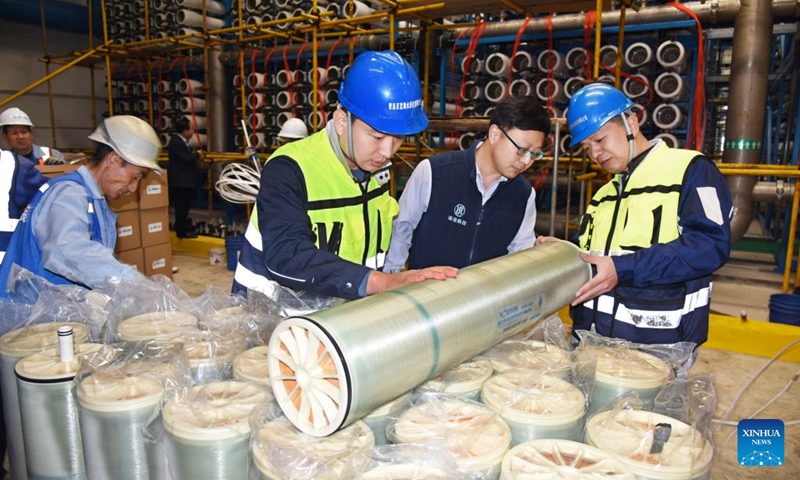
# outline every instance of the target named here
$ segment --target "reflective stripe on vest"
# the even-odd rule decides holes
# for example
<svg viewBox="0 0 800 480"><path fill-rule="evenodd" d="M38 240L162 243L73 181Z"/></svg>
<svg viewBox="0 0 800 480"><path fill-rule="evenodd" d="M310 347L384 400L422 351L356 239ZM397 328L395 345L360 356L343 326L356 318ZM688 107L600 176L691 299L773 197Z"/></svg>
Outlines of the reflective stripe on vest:
<svg viewBox="0 0 800 480"><path fill-rule="evenodd" d="M51 149L48 147L39 146L39 148L42 152L42 155L38 160L40 164L44 164L51 156Z"/></svg>
<svg viewBox="0 0 800 480"><path fill-rule="evenodd" d="M585 308L593 309L597 300L597 311L604 314L613 315L614 319L640 328L669 329L674 329L678 327L683 316L708 305L712 287L710 285L697 291L686 295L684 307L680 309L668 310L652 310L628 309L621 303L617 305L615 313L615 297L608 295L602 295L583 304Z"/></svg>
<svg viewBox="0 0 800 480"><path fill-rule="evenodd" d="M694 151L670 148L663 142L659 142L629 177L620 198L617 190L620 183L620 175L602 187L593 198L582 221L579 242L583 251L601 252L605 255L633 252L656 243L666 243L678 238L678 208L683 180L687 169L692 160L702 153Z"/></svg>

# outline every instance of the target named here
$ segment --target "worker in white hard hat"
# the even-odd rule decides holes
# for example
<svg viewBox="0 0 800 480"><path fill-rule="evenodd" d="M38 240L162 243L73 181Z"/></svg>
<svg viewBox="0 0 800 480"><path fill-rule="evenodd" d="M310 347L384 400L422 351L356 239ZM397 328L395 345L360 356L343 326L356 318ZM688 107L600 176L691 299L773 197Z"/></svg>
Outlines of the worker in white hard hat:
<svg viewBox="0 0 800 480"><path fill-rule="evenodd" d="M24 112L18 108L12 107L0 113L0 126L2 129L3 137L8 144L11 150L17 155L26 158L35 164L58 163L63 163L64 159L64 155L60 152L52 148L41 146L33 143L33 124L29 116Z"/></svg>
<svg viewBox="0 0 800 480"><path fill-rule="evenodd" d="M282 126L277 136L280 143L283 144L290 143L308 136L308 130L306 125L300 118L289 118Z"/></svg>
<svg viewBox="0 0 800 480"><path fill-rule="evenodd" d="M92 289L101 287L114 278L131 281L144 279L133 267L121 263L113 257L117 236L116 227L116 215L111 211L106 199L114 199L136 192L140 180L150 169L162 174L157 160L162 144L151 126L137 117L121 115L106 118L89 137L97 143L95 152L89 163L76 171L53 179L43 185L23 214L10 242L6 255L0 267L0 299L5 297L12 265L17 264L54 284L74 284Z"/></svg>

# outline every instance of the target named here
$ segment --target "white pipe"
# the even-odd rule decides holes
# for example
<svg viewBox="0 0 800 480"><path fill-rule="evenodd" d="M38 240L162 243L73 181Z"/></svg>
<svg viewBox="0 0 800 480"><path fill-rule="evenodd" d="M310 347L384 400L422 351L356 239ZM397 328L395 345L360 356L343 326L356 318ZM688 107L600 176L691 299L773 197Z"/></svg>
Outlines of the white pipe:
<svg viewBox="0 0 800 480"><path fill-rule="evenodd" d="M285 10L290 5L290 1L288 0L275 0L275 4L278 9Z"/></svg>
<svg viewBox="0 0 800 480"><path fill-rule="evenodd" d="M544 74L552 71L555 76L564 76L568 74L568 70L564 55L557 51L548 49L541 52L537 58L537 64L538 70Z"/></svg>
<svg viewBox="0 0 800 480"><path fill-rule="evenodd" d="M609 68L615 68L618 49L615 45L606 45L601 47L600 54L600 65L605 66Z"/></svg>
<svg viewBox="0 0 800 480"><path fill-rule="evenodd" d="M258 130L262 129L266 127L265 119L265 115L262 113L255 113L248 115L248 126L253 130Z"/></svg>
<svg viewBox="0 0 800 480"><path fill-rule="evenodd" d="M260 149L266 148L267 145L266 140L266 134L261 132L252 132L249 137L251 146Z"/></svg>
<svg viewBox="0 0 800 480"><path fill-rule="evenodd" d="M529 52L523 51L518 51L514 56L512 60L512 68L514 73L529 71L534 69L534 62L533 58Z"/></svg>
<svg viewBox="0 0 800 480"><path fill-rule="evenodd" d="M289 25L286 21L290 17L290 13L284 10L278 12L275 16L275 21L280 21L283 22L275 26L280 30L286 30Z"/></svg>
<svg viewBox="0 0 800 480"><path fill-rule="evenodd" d="M164 80L162 80L157 82L157 87L156 89L158 93L163 95L172 91L172 83L168 81Z"/></svg>
<svg viewBox="0 0 800 480"><path fill-rule="evenodd" d="M294 82L293 80L295 77L292 72L288 70L282 69L275 74L275 82L279 88L285 88Z"/></svg>
<svg viewBox="0 0 800 480"><path fill-rule="evenodd" d="M664 141L670 148L682 148L684 143L681 139L670 133L660 133L653 138L656 139L660 139Z"/></svg>
<svg viewBox="0 0 800 480"><path fill-rule="evenodd" d="M488 56L485 61L485 71L491 75L501 77L507 77L508 75L510 60L508 56L499 52L495 52Z"/></svg>
<svg viewBox="0 0 800 480"><path fill-rule="evenodd" d="M318 127L322 126L325 122L324 112L317 110L315 114L312 110L306 115L306 119L307 125L311 126L314 125L313 120L314 116L316 116L317 120L316 126Z"/></svg>
<svg viewBox="0 0 800 480"><path fill-rule="evenodd" d="M186 9L180 9L177 14L177 23L183 26L201 28L203 27L203 18L202 14ZM224 22L223 20L211 17L206 17L206 25L209 30L224 28Z"/></svg>
<svg viewBox="0 0 800 480"><path fill-rule="evenodd" d="M468 132L460 135L458 139L458 145L459 149L464 150L468 149L474 142L476 138L474 133Z"/></svg>
<svg viewBox="0 0 800 480"><path fill-rule="evenodd" d="M569 147L571 140L571 135L567 133L568 134L563 134L560 139L560 143L561 151L562 153L567 152L569 151Z"/></svg>
<svg viewBox="0 0 800 480"><path fill-rule="evenodd" d="M327 8L327 11L333 13L327 18L331 18L332 20L337 18L341 18L341 8L338 4L334 3L330 3Z"/></svg>
<svg viewBox="0 0 800 480"><path fill-rule="evenodd" d="M207 121L205 116L195 116L193 119L192 115L184 115L183 118L194 124L195 130L206 130L207 126Z"/></svg>
<svg viewBox="0 0 800 480"><path fill-rule="evenodd" d="M158 130L164 131L173 128L173 121L171 117L166 115L161 115L163 116L158 117L156 121Z"/></svg>
<svg viewBox="0 0 800 480"><path fill-rule="evenodd" d="M325 68L319 67L317 69L317 77L318 75L317 85L320 86L326 83L327 83L327 72ZM310 77L309 80L311 80Z"/></svg>
<svg viewBox="0 0 800 480"><path fill-rule="evenodd" d="M654 124L660 129L665 130L670 130L682 128L686 125L686 117L682 111L677 105L669 103L663 103L656 106L653 112L652 116Z"/></svg>
<svg viewBox="0 0 800 480"><path fill-rule="evenodd" d="M181 97L179 101L179 108L182 112L187 113L192 113L192 99L189 97ZM205 112L206 105L205 104L205 99L195 98L193 104L195 113L200 112Z"/></svg>
<svg viewBox="0 0 800 480"><path fill-rule="evenodd" d="M464 83L464 95L466 99L474 100L484 98L484 89L474 81L471 80Z"/></svg>
<svg viewBox="0 0 800 480"><path fill-rule="evenodd" d="M338 102L338 91L335 89L329 89L325 91L325 104L328 105L336 105Z"/></svg>
<svg viewBox="0 0 800 480"><path fill-rule="evenodd" d="M156 13L154 23L157 28L166 28L168 27L168 23L167 16L165 13Z"/></svg>
<svg viewBox="0 0 800 480"><path fill-rule="evenodd" d="M170 99L164 98L159 98L158 101L158 109L163 112L171 109L172 108L172 104Z"/></svg>
<svg viewBox="0 0 800 480"><path fill-rule="evenodd" d="M199 12L202 12L204 4L206 9L207 14L212 15L221 16L225 14L226 10L222 2L213 0L175 0L178 7L194 9Z"/></svg>
<svg viewBox="0 0 800 480"><path fill-rule="evenodd" d="M482 116L490 116L495 109L495 107L494 105L490 105L485 108L486 109L482 112Z"/></svg>
<svg viewBox="0 0 800 480"><path fill-rule="evenodd" d="M247 74L247 86L252 89L261 89L265 88L269 82L269 74L257 72Z"/></svg>
<svg viewBox="0 0 800 480"><path fill-rule="evenodd" d="M342 80L342 72L340 67L334 65L327 68L326 74L326 78L328 82L336 82Z"/></svg>
<svg viewBox="0 0 800 480"><path fill-rule="evenodd" d="M179 28L179 35L195 35L200 33L199 31L191 28ZM200 44L203 42L202 38L185 38L183 41Z"/></svg>
<svg viewBox="0 0 800 480"><path fill-rule="evenodd" d="M263 20L261 16L255 15L251 15L245 22L246 25L255 25L261 23Z"/></svg>
<svg viewBox="0 0 800 480"><path fill-rule="evenodd" d="M237 74L236 74L233 79L233 87L237 89L239 89L241 86L241 75Z"/></svg>
<svg viewBox="0 0 800 480"><path fill-rule="evenodd" d="M237 149L240 149L244 147L244 139L242 134L236 134L234 137L234 144Z"/></svg>
<svg viewBox="0 0 800 480"><path fill-rule="evenodd" d="M625 63L632 68L639 68L650 64L654 59L654 54L652 48L647 43L641 42L636 42L628 47L625 51Z"/></svg>
<svg viewBox="0 0 800 480"><path fill-rule="evenodd" d="M679 42L673 40L669 40L660 44L656 53L656 58L659 64L665 69L679 73L683 73L686 71L688 64L688 58L684 46Z"/></svg>
<svg viewBox="0 0 800 480"><path fill-rule="evenodd" d="M142 113L148 111L148 102L145 100L140 99L135 102L134 107L134 108L137 112Z"/></svg>
<svg viewBox="0 0 800 480"><path fill-rule="evenodd" d="M296 117L294 113L286 111L282 111L277 114L276 119L276 125L280 128L282 128L283 124L288 120Z"/></svg>
<svg viewBox="0 0 800 480"><path fill-rule="evenodd" d="M564 88L564 84L560 80L553 78L544 78L537 82L536 91L537 96L541 101L564 102L566 99Z"/></svg>
<svg viewBox="0 0 800 480"><path fill-rule="evenodd" d="M512 82L510 88L510 96L516 96L527 97L532 95L533 91L533 87L529 81L525 79L517 79Z"/></svg>
<svg viewBox="0 0 800 480"><path fill-rule="evenodd" d="M645 75L637 74L625 79L622 86L622 89L626 96L632 99L636 99L647 94L648 90L646 85L649 85L649 81Z"/></svg>
<svg viewBox="0 0 800 480"><path fill-rule="evenodd" d="M261 10L262 0L247 0L244 4L244 9L249 13L257 13Z"/></svg>
<svg viewBox="0 0 800 480"><path fill-rule="evenodd" d="M487 100L494 102L498 102L506 97L507 91L507 82L498 80L493 80L488 82L484 90L484 94Z"/></svg>
<svg viewBox="0 0 800 480"><path fill-rule="evenodd" d="M687 82L678 73L672 72L664 72L655 79L654 88L656 94L665 100L675 102L685 100L688 96Z"/></svg>
<svg viewBox="0 0 800 480"><path fill-rule="evenodd" d="M196 148L204 148L207 144L207 138L206 134L197 133L191 137L188 142L189 146ZM199 142L197 141L199 136Z"/></svg>
<svg viewBox="0 0 800 480"><path fill-rule="evenodd" d="M284 109L291 108L297 105L296 93L285 90L282 90L276 94L275 103L279 108Z"/></svg>
<svg viewBox="0 0 800 480"><path fill-rule="evenodd" d="M177 92L183 95L189 95L191 89L192 96L203 96L204 92L202 89L203 84L200 81L191 79L188 80L184 78L179 80L177 87L178 87Z"/></svg>
<svg viewBox="0 0 800 480"><path fill-rule="evenodd" d="M582 70L585 65L587 56L587 52L584 48L580 47L576 47L568 51L566 55L566 59L567 67L571 70L575 71Z"/></svg>
<svg viewBox="0 0 800 480"><path fill-rule="evenodd" d="M465 56L461 62L461 69L462 73L467 74L473 74L480 73L484 71L484 61L474 56ZM469 71L466 71L468 58L470 59L469 66Z"/></svg>
<svg viewBox="0 0 800 480"><path fill-rule="evenodd" d="M247 105L252 109L258 109L263 107L267 105L268 99L268 95L261 93L251 93L246 96L247 101Z"/></svg>
<svg viewBox="0 0 800 480"><path fill-rule="evenodd" d="M454 116L456 113L456 105L452 103L445 103L445 110L444 114L447 116ZM441 114L441 104L439 101L435 101L432 105L431 110L431 114L437 116Z"/></svg>
<svg viewBox="0 0 800 480"><path fill-rule="evenodd" d="M165 39L171 36L170 34L165 31L161 30L163 31L159 31L155 32L155 38L161 39Z"/></svg>
<svg viewBox="0 0 800 480"><path fill-rule="evenodd" d="M369 15L375 12L375 10L364 3L358 0L348 1L344 6L344 11L347 18L355 18L364 16Z"/></svg>
<svg viewBox="0 0 800 480"><path fill-rule="evenodd" d="M564 84L564 88L565 94L567 98L571 98L573 94L582 88L586 84L586 79L581 76L575 76L567 79Z"/></svg>
<svg viewBox="0 0 800 480"><path fill-rule="evenodd" d="M646 125L649 121L649 116L648 112L644 106L640 104L636 103L631 108L631 112L637 115L639 126L642 127Z"/></svg>
<svg viewBox="0 0 800 480"><path fill-rule="evenodd" d="M136 82L135 87L136 95L141 96L147 95L146 94L146 86L145 84L141 82Z"/></svg>
<svg viewBox="0 0 800 480"><path fill-rule="evenodd" d="M158 136L162 146L167 146L170 140L170 135L165 133L162 133L158 135Z"/></svg>

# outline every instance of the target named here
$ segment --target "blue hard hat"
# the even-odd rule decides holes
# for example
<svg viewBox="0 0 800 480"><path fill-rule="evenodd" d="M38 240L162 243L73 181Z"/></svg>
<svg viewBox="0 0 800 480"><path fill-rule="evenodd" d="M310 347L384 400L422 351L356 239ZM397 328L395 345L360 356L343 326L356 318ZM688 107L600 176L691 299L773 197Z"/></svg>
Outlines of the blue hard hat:
<svg viewBox="0 0 800 480"><path fill-rule="evenodd" d="M582 88L571 97L567 114L567 123L571 137L570 148L574 147L596 132L611 119L621 114L633 106L633 102L618 89L605 83L593 83Z"/></svg>
<svg viewBox="0 0 800 480"><path fill-rule="evenodd" d="M374 52L370 51L361 54L355 59L339 89L339 101L344 108L376 130L393 135L412 135L422 131L428 126L428 119L424 111L420 81L409 63L404 60L399 54L393 51Z"/></svg>

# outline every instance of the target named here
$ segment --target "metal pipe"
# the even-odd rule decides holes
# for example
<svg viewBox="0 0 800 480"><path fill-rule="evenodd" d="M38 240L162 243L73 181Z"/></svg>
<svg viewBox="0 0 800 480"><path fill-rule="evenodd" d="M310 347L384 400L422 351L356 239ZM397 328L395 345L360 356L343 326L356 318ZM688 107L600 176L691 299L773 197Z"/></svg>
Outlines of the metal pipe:
<svg viewBox="0 0 800 480"><path fill-rule="evenodd" d="M384 35L362 35L364 36L353 37L353 48L367 50L385 50L389 45L388 37ZM234 47L218 56L223 64L231 64L238 61L238 57L239 47ZM337 39L323 41L317 42L317 48L318 52L326 52L332 48L337 43ZM287 46L285 51L287 56L297 54L302 47L302 43L295 43ZM265 56L270 48L264 47L256 47L256 55ZM252 48L245 48L245 55L252 55ZM192 64L191 58L188 64Z"/></svg>
<svg viewBox="0 0 800 480"><path fill-rule="evenodd" d="M222 61L223 54L219 48L209 49L208 58L208 76L210 87L209 98L207 99L210 103L210 118L208 118L210 129L209 149L213 151L223 151L227 149L227 140L229 137L229 123L225 120L230 117L230 109L229 89L227 85L226 78L225 65Z"/></svg>
<svg viewBox="0 0 800 480"><path fill-rule="evenodd" d="M788 190L789 186L782 180L773 182L761 181L757 183L753 189L753 202L773 203L775 202L784 203L789 200Z"/></svg>
<svg viewBox="0 0 800 480"><path fill-rule="evenodd" d="M786 256L784 262L784 270L782 288L782 293L788 293L789 289L789 280L791 273L792 260L794 255L794 248L796 237L796 232L798 208L800 204L800 182L795 181L790 224L789 235L787 245ZM798 272L800 272L800 268L797 268ZM795 287L797 287L797 282L795 282Z"/></svg>
<svg viewBox="0 0 800 480"><path fill-rule="evenodd" d="M768 76L770 66L773 20L772 3L758 0L742 0L734 27L739 34L734 37L732 55L729 97L738 101L729 102L725 132L726 144L723 155L723 163L759 163L761 155L761 140L763 136L767 96ZM728 179L728 185L732 196L735 213L731 223L732 243L736 242L742 237L752 221L753 213L752 191L757 179L751 176L739 176Z"/></svg>

